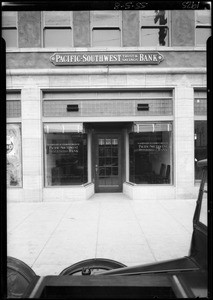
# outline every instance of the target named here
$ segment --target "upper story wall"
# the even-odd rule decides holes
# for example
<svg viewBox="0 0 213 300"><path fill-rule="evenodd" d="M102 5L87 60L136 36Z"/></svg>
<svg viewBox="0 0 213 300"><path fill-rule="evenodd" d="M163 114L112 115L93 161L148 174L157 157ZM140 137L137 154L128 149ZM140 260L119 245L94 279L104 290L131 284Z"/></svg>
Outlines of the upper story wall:
<svg viewBox="0 0 213 300"><path fill-rule="evenodd" d="M28 11L24 12L18 12L18 45L20 48L37 47L41 47L41 13L36 11L32 12L31 11Z"/></svg>
<svg viewBox="0 0 213 300"><path fill-rule="evenodd" d="M102 32L100 29L110 27L110 34L117 39L117 34L121 34L119 46L124 47L149 47L149 46L146 42L142 43L141 30L143 23L140 11L128 11L119 11L119 20L117 23L112 17L112 23L108 25L103 22L111 20L103 14L103 20L97 18L93 18L92 12L88 11L74 11L71 16L70 24L72 35L72 47L93 47L92 34L92 21L97 27L97 38L100 38ZM184 46L190 46L192 47L196 45L196 11L192 10L176 10L172 11L168 11L162 22L154 20L148 19L148 26L151 24L149 29L156 30L152 28L160 24L162 31L165 24L168 28L167 36L165 39L169 41L165 46L173 47ZM17 44L18 48L28 48L45 47L44 42L44 24L42 12L38 11L19 11L17 13L17 17L16 25L12 26L17 28L18 35L17 40ZM62 25L56 23L55 28ZM58 47L60 47L60 40L58 40ZM4 18L3 20L3 27L4 25ZM119 33L115 31L118 29ZM145 27L144 30L148 30ZM101 47L101 44L97 46ZM151 49L154 44L150 47ZM151 32L152 35L154 31Z"/></svg>
<svg viewBox="0 0 213 300"><path fill-rule="evenodd" d="M193 11L186 11L182 10L184 11L172 11L171 26L171 44L173 47L176 46L194 46L195 44L195 12Z"/></svg>

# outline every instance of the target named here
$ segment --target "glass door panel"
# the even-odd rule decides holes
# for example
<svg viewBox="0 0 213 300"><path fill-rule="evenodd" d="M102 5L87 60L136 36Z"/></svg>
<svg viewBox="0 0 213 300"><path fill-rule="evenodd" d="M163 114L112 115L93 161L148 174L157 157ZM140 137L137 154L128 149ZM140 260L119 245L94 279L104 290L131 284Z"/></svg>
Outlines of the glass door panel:
<svg viewBox="0 0 213 300"><path fill-rule="evenodd" d="M121 158L121 148L120 141L121 139L119 134L96 134L96 149L95 154L96 152L95 167L95 184L96 192L112 192L121 191L121 162L120 164Z"/></svg>

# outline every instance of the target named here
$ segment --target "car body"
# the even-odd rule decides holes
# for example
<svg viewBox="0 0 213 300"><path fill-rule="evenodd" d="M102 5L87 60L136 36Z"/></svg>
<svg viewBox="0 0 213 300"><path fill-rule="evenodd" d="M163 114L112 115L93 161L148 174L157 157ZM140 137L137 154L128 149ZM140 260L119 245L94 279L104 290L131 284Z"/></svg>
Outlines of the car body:
<svg viewBox="0 0 213 300"><path fill-rule="evenodd" d="M42 277L38 276L24 263L14 258L8 257L8 285L9 297L18 298L22 297L26 298L65 299L135 299L160 298L164 299L177 298L187 298L208 297L208 281L207 236L207 178L207 160L198 161L198 165L203 171L196 206L193 219L193 232L191 240L191 245L187 256L176 259L164 261L156 263L127 267L121 263L115 261L100 258L85 260L68 267L57 276L46 276Z"/></svg>

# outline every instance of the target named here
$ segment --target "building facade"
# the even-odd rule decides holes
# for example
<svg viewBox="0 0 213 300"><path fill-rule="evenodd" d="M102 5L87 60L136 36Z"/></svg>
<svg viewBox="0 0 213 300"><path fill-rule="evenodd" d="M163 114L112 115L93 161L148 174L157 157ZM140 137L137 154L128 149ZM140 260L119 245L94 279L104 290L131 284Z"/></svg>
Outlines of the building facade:
<svg viewBox="0 0 213 300"><path fill-rule="evenodd" d="M207 121L206 72L206 40L210 34L211 14L209 10L153 11L128 11L3 11L2 34L6 41L7 127L7 193L8 201L67 201L88 199L95 193L124 193L132 199L187 199L196 197L200 175L196 167L196 161L207 157Z"/></svg>

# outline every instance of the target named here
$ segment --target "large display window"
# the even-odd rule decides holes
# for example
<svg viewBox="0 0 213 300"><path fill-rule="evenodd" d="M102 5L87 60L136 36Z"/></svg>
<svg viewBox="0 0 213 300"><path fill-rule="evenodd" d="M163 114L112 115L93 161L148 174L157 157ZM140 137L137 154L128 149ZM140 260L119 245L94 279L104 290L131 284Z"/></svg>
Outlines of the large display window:
<svg viewBox="0 0 213 300"><path fill-rule="evenodd" d="M59 123L61 124L44 124L44 135L45 157L45 186L56 186L79 185L86 183L88 181L87 176L87 135L83 131L83 125L80 123L65 124Z"/></svg>
<svg viewBox="0 0 213 300"><path fill-rule="evenodd" d="M7 154L7 187L22 187L22 164L21 143L21 124L7 124L7 150L6 148Z"/></svg>
<svg viewBox="0 0 213 300"><path fill-rule="evenodd" d="M141 123L139 124L135 124L133 130L129 135L130 167L130 182L137 184L172 184L172 123Z"/></svg>

